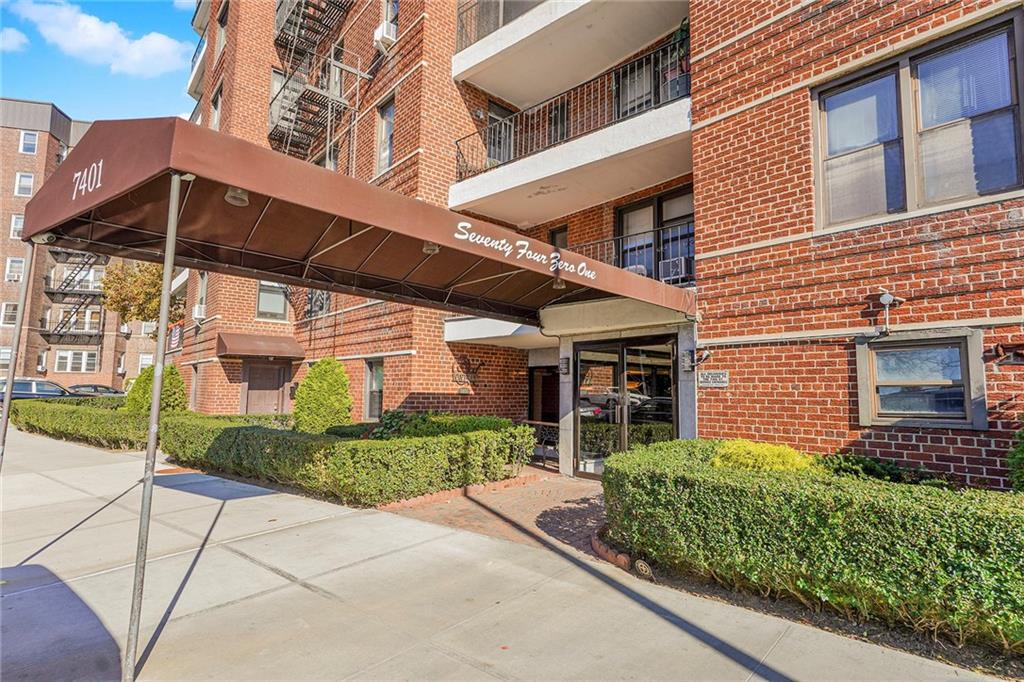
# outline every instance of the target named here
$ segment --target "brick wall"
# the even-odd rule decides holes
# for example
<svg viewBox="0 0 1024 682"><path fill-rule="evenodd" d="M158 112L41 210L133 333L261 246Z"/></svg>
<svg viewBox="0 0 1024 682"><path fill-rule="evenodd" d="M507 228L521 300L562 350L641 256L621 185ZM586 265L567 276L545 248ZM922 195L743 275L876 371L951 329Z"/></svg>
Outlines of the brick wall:
<svg viewBox="0 0 1024 682"><path fill-rule="evenodd" d="M811 87L832 70L854 69L864 57L893 55L892 46L911 38L947 33L960 17L986 18L997 2L817 2L784 15L796 2L763 2L732 12L719 3L693 3L694 67L693 120L698 282L702 320L698 331L714 354L703 369L728 369L729 389L702 389L699 393L700 433L705 436L739 436L791 443L819 453L850 450L954 474L972 484L1006 487L1005 453L1024 406L1024 368L996 364L995 343L1024 343L1024 197L903 219L897 215L877 225L827 234L815 233L814 168ZM892 311L892 324L943 327L965 321L983 329L989 427L987 431L859 427L853 335L841 331L881 324L880 286L907 300ZM736 344L737 337L788 333L795 340ZM774 16L779 18L747 35L743 33Z"/></svg>

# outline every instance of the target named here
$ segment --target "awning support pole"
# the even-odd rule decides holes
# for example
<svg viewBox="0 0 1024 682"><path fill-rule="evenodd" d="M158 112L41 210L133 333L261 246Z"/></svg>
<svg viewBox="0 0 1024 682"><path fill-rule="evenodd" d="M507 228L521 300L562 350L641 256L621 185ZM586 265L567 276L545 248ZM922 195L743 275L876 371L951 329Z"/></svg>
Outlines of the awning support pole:
<svg viewBox="0 0 1024 682"><path fill-rule="evenodd" d="M11 346L9 365L3 396L2 411L0 415L0 470L2 466L6 446L13 386L19 359L19 350L25 313L27 306L28 291L31 287L33 262L35 249L35 244L29 241L27 248L15 324Z"/></svg>
<svg viewBox="0 0 1024 682"><path fill-rule="evenodd" d="M122 681L133 682L135 674L137 647L142 605L150 520L161 403L167 330L169 322L169 313L181 188L181 176L173 172L171 176L158 326L145 464L130 617L122 667Z"/></svg>

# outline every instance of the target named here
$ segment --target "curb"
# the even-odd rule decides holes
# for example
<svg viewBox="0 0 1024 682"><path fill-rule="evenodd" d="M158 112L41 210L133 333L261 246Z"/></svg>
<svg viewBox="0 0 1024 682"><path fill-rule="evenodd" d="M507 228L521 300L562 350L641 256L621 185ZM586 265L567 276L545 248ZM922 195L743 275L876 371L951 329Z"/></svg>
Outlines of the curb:
<svg viewBox="0 0 1024 682"><path fill-rule="evenodd" d="M630 555L623 552L618 552L607 544L600 538L600 534L606 529L603 527L591 535L591 546L595 553L604 560L628 572L632 563Z"/></svg>
<svg viewBox="0 0 1024 682"><path fill-rule="evenodd" d="M518 475L513 478L487 483L471 485L424 495L408 499L392 502L377 506L376 509L384 511L415 508L487 492L494 492L511 488L524 486L544 479L544 476L534 474Z"/></svg>

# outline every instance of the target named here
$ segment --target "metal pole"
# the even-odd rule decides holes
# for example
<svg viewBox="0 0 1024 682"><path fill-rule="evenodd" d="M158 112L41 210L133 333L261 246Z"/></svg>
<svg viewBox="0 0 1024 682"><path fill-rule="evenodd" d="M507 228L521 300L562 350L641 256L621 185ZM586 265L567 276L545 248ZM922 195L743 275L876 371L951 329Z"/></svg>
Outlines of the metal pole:
<svg viewBox="0 0 1024 682"><path fill-rule="evenodd" d="M122 667L122 682L133 682L135 674L138 635L140 624L146 562L161 400L166 340L173 273L181 187L181 176L175 172L171 176L158 328L145 466L130 617Z"/></svg>
<svg viewBox="0 0 1024 682"><path fill-rule="evenodd" d="M28 242L27 249L15 324L11 346L10 361L3 395L2 412L0 416L0 468L2 468L8 430L12 392L18 362L23 323L27 306L28 292L31 286L32 270L35 248L34 242Z"/></svg>

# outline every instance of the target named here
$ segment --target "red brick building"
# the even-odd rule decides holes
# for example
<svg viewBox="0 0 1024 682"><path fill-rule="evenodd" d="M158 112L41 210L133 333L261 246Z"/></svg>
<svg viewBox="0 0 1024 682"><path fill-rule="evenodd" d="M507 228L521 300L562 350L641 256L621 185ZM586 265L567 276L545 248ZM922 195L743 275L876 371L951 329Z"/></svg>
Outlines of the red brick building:
<svg viewBox="0 0 1024 682"><path fill-rule="evenodd" d="M62 249L37 248L32 272L25 272L25 246L21 239L26 204L87 130L89 123L72 119L52 103L0 98L0 224L0 260L5 270L0 286L0 370L7 372L22 278L29 277L31 282L16 376L45 379L64 385L97 384L120 389L144 367L152 363L155 343L149 334L155 327L138 322L123 324L115 313L103 309L99 294L104 268L113 260L107 257Z"/></svg>
<svg viewBox="0 0 1024 682"><path fill-rule="evenodd" d="M625 299L548 307L538 328L341 295L302 291L216 274L188 276L188 316L178 356L196 409L213 412L288 410L290 390L315 358L341 357L349 370L357 419L394 407L496 413L553 424L563 473L599 474L605 454L630 444L676 436L743 437L785 442L819 453L850 450L952 473L974 484L1006 486L1005 456L1024 393L1024 193L1021 180L1022 29L1019 2L809 2L721 3L498 0L286 0L277 4L199 0L192 24L203 37L188 85L199 101L192 120L400 193L513 227L535 238L669 285L697 288L700 320ZM255 355L246 340L258 335L276 350Z"/></svg>

